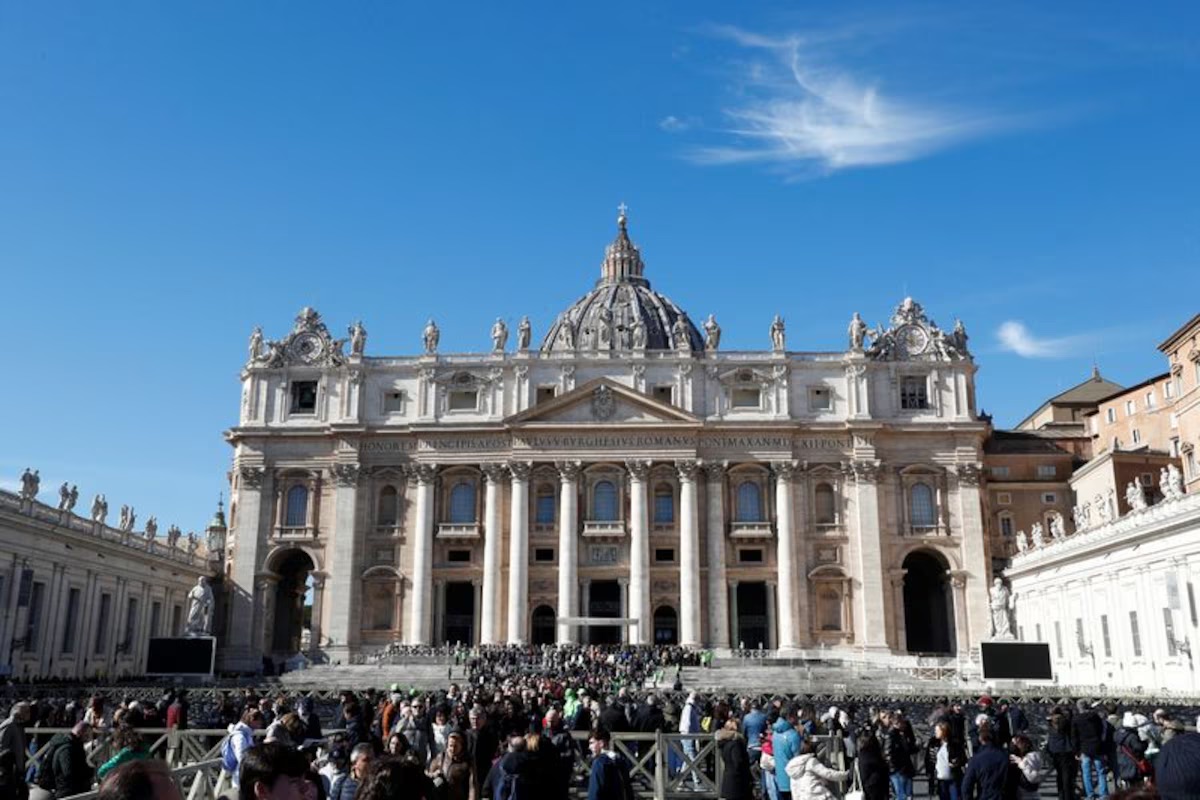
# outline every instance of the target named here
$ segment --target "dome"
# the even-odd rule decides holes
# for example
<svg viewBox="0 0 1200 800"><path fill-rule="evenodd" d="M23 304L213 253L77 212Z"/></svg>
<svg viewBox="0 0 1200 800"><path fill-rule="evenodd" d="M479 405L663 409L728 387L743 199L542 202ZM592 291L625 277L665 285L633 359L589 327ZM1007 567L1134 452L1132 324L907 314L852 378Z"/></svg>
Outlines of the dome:
<svg viewBox="0 0 1200 800"><path fill-rule="evenodd" d="M686 313L667 297L652 290L649 282L643 275L644 267L639 250L628 237L626 216L623 209L618 219L618 235L607 248L601 268L601 277L594 288L559 315L548 331L541 345L541 352L561 352L615 350L673 350L704 351L704 338Z"/></svg>

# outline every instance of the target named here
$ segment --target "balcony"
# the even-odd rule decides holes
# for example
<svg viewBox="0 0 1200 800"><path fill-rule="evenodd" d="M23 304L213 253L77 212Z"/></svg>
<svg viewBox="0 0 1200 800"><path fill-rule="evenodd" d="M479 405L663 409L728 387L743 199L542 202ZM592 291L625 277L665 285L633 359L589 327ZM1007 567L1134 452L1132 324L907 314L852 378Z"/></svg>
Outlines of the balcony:
<svg viewBox="0 0 1200 800"><path fill-rule="evenodd" d="M478 523L439 523L436 538L445 541L474 541L480 539L480 527Z"/></svg>
<svg viewBox="0 0 1200 800"><path fill-rule="evenodd" d="M277 526L274 530L274 539L282 541L310 541L316 539L316 528L309 526Z"/></svg>
<svg viewBox="0 0 1200 800"><path fill-rule="evenodd" d="M932 537L949 535L949 531L945 526L940 524L930 525L914 525L910 524L905 527L907 535L913 537Z"/></svg>
<svg viewBox="0 0 1200 800"><path fill-rule="evenodd" d="M588 520L583 523L583 538L597 540L610 540L623 538L626 534L624 522L619 520L613 521L606 521Z"/></svg>
<svg viewBox="0 0 1200 800"><path fill-rule="evenodd" d="M756 540L764 540L773 538L773 530L770 521L736 521L731 523L730 537L735 540L743 541Z"/></svg>

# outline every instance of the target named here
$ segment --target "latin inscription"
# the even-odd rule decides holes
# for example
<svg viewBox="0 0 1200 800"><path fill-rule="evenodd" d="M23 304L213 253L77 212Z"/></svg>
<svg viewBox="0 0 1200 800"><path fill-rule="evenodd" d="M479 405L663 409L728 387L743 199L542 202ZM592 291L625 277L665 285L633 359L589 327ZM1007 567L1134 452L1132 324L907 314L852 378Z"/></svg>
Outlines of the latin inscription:
<svg viewBox="0 0 1200 800"><path fill-rule="evenodd" d="M802 436L794 438L782 435L707 435L699 437L692 434L621 434L582 433L551 435L547 434L479 437L368 440L355 442L342 440L342 449L355 449L363 453L392 453L470 451L504 451L512 447L537 450L576 450L599 449L625 450L648 449L686 449L695 448L717 450L833 451L848 450L856 444L869 444L869 440L859 436Z"/></svg>

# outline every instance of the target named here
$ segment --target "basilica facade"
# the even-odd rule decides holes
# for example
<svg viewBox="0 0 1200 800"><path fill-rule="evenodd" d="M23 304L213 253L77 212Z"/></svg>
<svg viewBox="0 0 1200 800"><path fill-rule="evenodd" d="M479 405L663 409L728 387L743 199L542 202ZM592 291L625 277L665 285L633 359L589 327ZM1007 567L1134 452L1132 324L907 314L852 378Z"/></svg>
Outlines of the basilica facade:
<svg viewBox="0 0 1200 800"><path fill-rule="evenodd" d="M897 306L887 323L870 330L855 313L843 352L789 350L784 321L776 316L762 351L722 351L720 326L712 315L699 326L671 300L652 289L623 212L593 288L561 314L536 345L527 319L511 334L502 319L491 327L491 350L477 354L442 353L435 321L424 327L422 352L408 356L370 355L362 323L337 340L314 309L303 309L284 338L269 341L256 328L241 379L240 422L225 434L234 451L226 567L225 669L256 669L264 656L279 659L301 652L343 663L393 643L635 642L893 657L915 654L969 655L989 633L988 592L990 565L980 481L988 423L976 414L973 362L962 325L942 331L910 297Z"/></svg>

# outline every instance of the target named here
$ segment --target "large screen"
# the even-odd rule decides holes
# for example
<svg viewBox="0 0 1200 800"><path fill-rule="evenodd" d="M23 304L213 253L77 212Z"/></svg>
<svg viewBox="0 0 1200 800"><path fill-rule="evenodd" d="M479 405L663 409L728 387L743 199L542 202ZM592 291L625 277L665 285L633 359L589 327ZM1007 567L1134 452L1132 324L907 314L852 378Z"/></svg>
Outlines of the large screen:
<svg viewBox="0 0 1200 800"><path fill-rule="evenodd" d="M199 637L195 638L151 638L149 642L146 671L150 675L209 675L213 672L215 649L215 639L210 637Z"/></svg>
<svg viewBox="0 0 1200 800"><path fill-rule="evenodd" d="M1010 680L1053 680L1053 675L1049 645L1045 643L1001 642L982 642L981 649L983 668L983 676L985 680L1005 679Z"/></svg>

